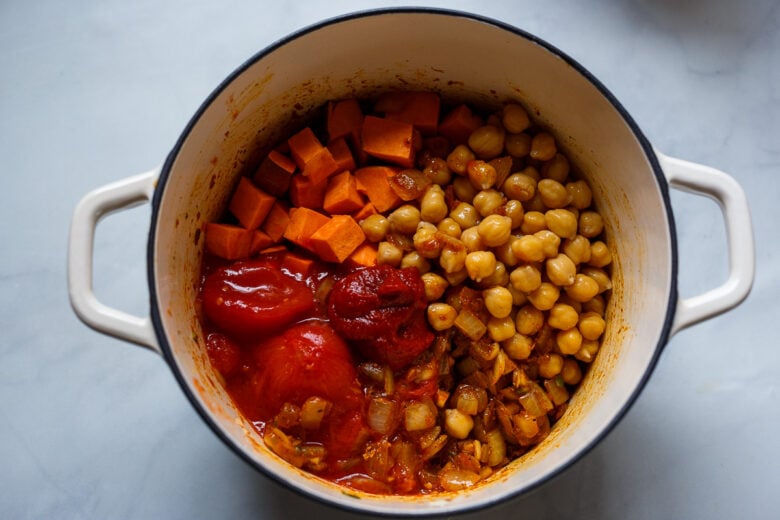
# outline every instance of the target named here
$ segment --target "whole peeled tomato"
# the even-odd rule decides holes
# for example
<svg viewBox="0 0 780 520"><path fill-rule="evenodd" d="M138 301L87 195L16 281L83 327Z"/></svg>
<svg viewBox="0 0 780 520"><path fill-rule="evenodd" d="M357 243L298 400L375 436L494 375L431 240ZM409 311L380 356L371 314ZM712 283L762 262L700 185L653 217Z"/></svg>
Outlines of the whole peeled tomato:
<svg viewBox="0 0 780 520"><path fill-rule="evenodd" d="M326 322L310 321L297 324L281 334L265 340L256 347L254 356L257 368L253 382L256 399L255 409L262 420L269 420L279 411L284 403L288 402L299 406L310 397L317 396L337 404L357 397L360 393L353 360L347 345Z"/></svg>
<svg viewBox="0 0 780 520"><path fill-rule="evenodd" d="M291 323L305 316L314 309L315 303L311 289L304 283L284 273L275 262L265 259L257 259L237 262L214 270L205 279L202 292L203 309L208 318L223 331L243 336L258 334L270 335L281 330Z"/></svg>

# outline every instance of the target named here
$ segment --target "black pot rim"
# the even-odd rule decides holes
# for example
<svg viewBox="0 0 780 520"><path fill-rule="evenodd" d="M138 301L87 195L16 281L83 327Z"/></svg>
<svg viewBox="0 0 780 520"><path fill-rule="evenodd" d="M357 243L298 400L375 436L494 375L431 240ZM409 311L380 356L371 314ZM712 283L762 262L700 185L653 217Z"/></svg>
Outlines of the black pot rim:
<svg viewBox="0 0 780 520"><path fill-rule="evenodd" d="M165 160L152 201L152 212L147 252L147 276L150 294L151 318L163 356L188 399L204 421L224 443L251 466L288 489L333 508L334 504L306 491L293 486L257 463L226 434L201 405L178 367L165 333L158 301L155 274L155 246L160 204L173 164L183 144L202 115L224 89L253 64L278 48L307 34L332 25L355 19L398 14L420 14L467 18L497 27L539 45L563 60L591 83L610 103L623 119L639 142L651 166L664 202L671 240L671 277L670 290L666 306L667 310L658 343L639 383L621 409L617 411L604 429L586 446L544 478L522 489L499 496L488 502L440 512L426 513L429 517L485 509L529 492L556 477L588 453L607 436L622 419L637 399L655 368L659 357L670 337L678 296L678 249L676 231L668 184L651 145L631 116L611 92L581 64L553 45L521 29L497 20L477 14L451 9L416 7L401 7L364 10L329 18L301 29L271 44L248 59L221 82L204 101L190 120ZM338 503L334 506L357 512L365 512L356 500L355 508Z"/></svg>

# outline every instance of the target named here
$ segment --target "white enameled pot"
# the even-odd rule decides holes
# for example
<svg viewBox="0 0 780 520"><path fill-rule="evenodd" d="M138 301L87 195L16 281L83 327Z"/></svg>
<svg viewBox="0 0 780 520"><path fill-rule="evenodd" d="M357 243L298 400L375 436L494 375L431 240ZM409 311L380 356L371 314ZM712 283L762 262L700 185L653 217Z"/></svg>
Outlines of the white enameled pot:
<svg viewBox="0 0 780 520"><path fill-rule="evenodd" d="M714 169L664 156L650 145L630 116L599 81L558 49L516 28L469 14L435 10L403 9L359 13L317 24L278 42L251 58L215 89L191 120L161 168L105 186L86 195L75 210L71 229L68 272L72 305L81 320L97 330L153 349L163 355L193 405L217 435L257 469L306 495L352 510L381 514L423 515L449 513L484 507L529 490L564 469L594 445L617 423L639 394L669 337L683 328L731 309L748 295L754 276L754 250L750 217L744 192L731 177ZM271 453L251 425L237 411L208 363L195 302L203 250L202 225L218 217L239 176L261 155L330 99L368 97L387 89L435 90L445 98L493 108L510 99L522 103L539 123L552 129L560 144L593 188L596 204L604 216L609 244L614 258L613 284L602 348L564 416L537 448L471 490L423 497L380 497L346 490L294 468ZM153 208L147 255L151 316L137 318L99 303L92 290L92 242L97 221L107 213L150 201ZM668 191L670 186L714 198L723 210L728 238L729 276L724 284L696 297L678 296L676 235Z"/></svg>

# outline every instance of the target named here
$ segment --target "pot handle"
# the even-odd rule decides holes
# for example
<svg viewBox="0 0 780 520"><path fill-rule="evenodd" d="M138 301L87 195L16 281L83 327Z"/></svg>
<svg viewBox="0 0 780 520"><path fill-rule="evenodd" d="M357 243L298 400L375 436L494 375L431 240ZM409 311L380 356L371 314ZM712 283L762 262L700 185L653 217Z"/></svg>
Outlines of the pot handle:
<svg viewBox="0 0 780 520"><path fill-rule="evenodd" d="M146 317L138 317L110 307L100 302L94 293L92 283L94 234L99 220L112 212L126 209L150 201L161 169L157 169L123 179L96 189L85 195L75 208L71 223L68 254L68 282L70 301L77 316L87 325L98 331L151 349L156 352L161 353L150 318Z"/></svg>
<svg viewBox="0 0 780 520"><path fill-rule="evenodd" d="M672 187L698 195L709 196L718 203L723 213L726 231L729 262L729 274L727 280L721 285L702 294L686 298L678 298L677 308L671 330L672 335L694 324L732 309L743 301L749 293L753 283L755 271L755 253L751 218L745 192L736 180L725 173L710 167L667 156L656 152L663 170Z"/></svg>

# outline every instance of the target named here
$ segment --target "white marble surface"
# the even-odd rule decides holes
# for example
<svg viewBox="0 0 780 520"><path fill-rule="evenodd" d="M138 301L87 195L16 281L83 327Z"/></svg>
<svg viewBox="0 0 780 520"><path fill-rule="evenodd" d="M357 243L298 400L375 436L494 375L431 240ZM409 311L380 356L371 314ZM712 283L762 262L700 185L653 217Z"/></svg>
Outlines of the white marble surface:
<svg viewBox="0 0 780 520"><path fill-rule="evenodd" d="M369 6L354 1L241 2L8 0L0 3L0 151L3 164L0 229L0 507L0 518L329 518L356 517L299 497L250 469L212 434L189 405L164 362L154 354L93 332L77 320L67 303L65 250L70 216L76 202L90 189L158 165L204 97L232 70L259 49L294 30L328 17ZM747 191L754 218L757 249L757 279L751 296L739 309L678 334L669 344L643 394L625 418L601 444L570 469L531 494L463 518L707 518L777 518L780 513L780 433L778 321L780 154L780 3L775 0L735 1L620 0L508 1L424 2L479 13L522 27L564 50L599 77L627 108L653 143L664 152L717 167L733 175ZM148 311L144 261L149 208L144 206L108 219L99 229L96 245L96 286L100 298L139 315ZM681 246L680 286L684 294L696 294L722 280L726 271L724 227L715 203L676 193L673 198Z"/></svg>

